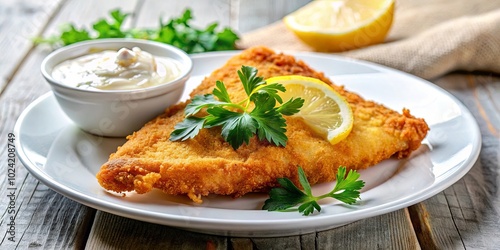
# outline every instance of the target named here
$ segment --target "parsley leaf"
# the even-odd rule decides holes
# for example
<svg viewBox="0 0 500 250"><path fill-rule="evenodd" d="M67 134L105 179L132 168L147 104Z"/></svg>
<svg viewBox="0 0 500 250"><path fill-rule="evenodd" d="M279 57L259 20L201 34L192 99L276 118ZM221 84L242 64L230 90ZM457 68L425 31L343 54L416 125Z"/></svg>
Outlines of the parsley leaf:
<svg viewBox="0 0 500 250"><path fill-rule="evenodd" d="M298 211L306 216L313 213L314 210L321 211L321 207L316 201L329 197L334 198L348 204L353 204L360 198L360 190L365 185L364 181L358 179L360 175L357 171L350 170L346 177L346 168L342 166L338 168L336 184L332 191L326 194L318 196L313 196L310 185L304 172L300 166L298 169L298 173L299 181L305 191L300 190L287 178L279 178L277 180L281 187L271 189L269 194L270 198L266 200L262 209L270 211L285 211L298 205Z"/></svg>
<svg viewBox="0 0 500 250"><path fill-rule="evenodd" d="M184 140L192 138L198 134L201 128L209 128L217 126L221 126L221 136L235 149L239 148L244 143L248 144L253 135L257 135L258 140L266 140L278 146L285 146L288 138L286 136L286 121L282 115L292 115L298 112L303 104L304 100L300 98L291 99L284 104L278 93L286 91L285 87L279 83L267 84L262 77L257 76L257 69L252 67L243 65L237 72L241 82L247 94L247 98L237 103L232 102L226 87L223 82L217 81L212 94L200 95L195 96L186 107L184 112L186 117L183 121L176 125L170 137L170 141ZM202 117L195 117L193 116L203 109L206 109L207 116ZM276 106L277 103L283 104L280 106Z"/></svg>
<svg viewBox="0 0 500 250"><path fill-rule="evenodd" d="M253 67L243 65L240 71L237 72L240 79L244 87L246 93L249 97L251 95L253 90L257 87L266 83L263 79L262 77L257 77L257 69Z"/></svg>
<svg viewBox="0 0 500 250"><path fill-rule="evenodd" d="M216 87L213 91L213 95L223 102L231 103L231 101L229 95L225 86L222 81L216 81Z"/></svg>
<svg viewBox="0 0 500 250"><path fill-rule="evenodd" d="M74 43L91 39L89 34L88 31L82 29L80 30L73 26L74 25L69 25L67 26L66 27L66 31L62 33L60 38L63 43L67 44ZM56 39L51 42L56 42Z"/></svg>
<svg viewBox="0 0 500 250"><path fill-rule="evenodd" d="M278 183L282 186L279 188L272 188L269 194L272 199L266 200L263 209L266 209L270 211L283 211L296 205L302 203L306 202L308 200L308 196L304 194L301 190L296 187L290 179L286 178L278 178Z"/></svg>
<svg viewBox="0 0 500 250"><path fill-rule="evenodd" d="M129 14L123 13L117 9L111 11L110 14L112 18L112 22L109 22L105 19L101 19L96 22L92 27L98 34L97 38L123 38L127 36L126 31L121 30L121 27L124 21Z"/></svg>
<svg viewBox="0 0 500 250"><path fill-rule="evenodd" d="M236 49L236 42L239 38L237 34L229 28L225 28L219 32L217 31L218 23L209 24L206 28L202 29L192 27L189 23L193 18L192 14L190 9L186 9L179 17L171 19L165 22L160 18L159 27L155 28L146 28L124 29L122 26L125 20L131 15L128 13L124 13L119 9L114 9L109 12L110 17L106 18L101 18L91 25L92 30L88 30L84 28L78 28L73 24L66 24L62 26L60 35L55 35L48 37L37 37L32 40L37 44L47 44L54 47L63 46L82 41L105 38L132 38L152 40L172 45L177 47L188 53L195 53L211 51L230 50Z"/></svg>
<svg viewBox="0 0 500 250"><path fill-rule="evenodd" d="M254 101L259 104L254 109L251 114L257 123L259 127L258 133L258 137L261 141L265 139L270 142L280 146L285 146L286 144L287 138L285 134L286 130L284 125L286 122L282 115L278 110L274 108L276 103L272 96L264 94L258 94Z"/></svg>
<svg viewBox="0 0 500 250"><path fill-rule="evenodd" d="M256 131L257 127L255 122L251 115L247 113L242 113L230 111L225 109L217 106L206 110L210 115L206 117L206 127L222 126L221 134L226 141L235 149L244 143L248 144L250 139Z"/></svg>
<svg viewBox="0 0 500 250"><path fill-rule="evenodd" d="M212 94L208 94L206 95L197 95L193 97L190 103L186 105L185 112L185 116L190 116L195 114L201 110L201 109L218 105L222 105L226 103L216 100Z"/></svg>
<svg viewBox="0 0 500 250"><path fill-rule="evenodd" d="M188 117L181 122L175 125L174 129L176 129L171 133L170 138L172 140L181 140L183 141L194 137L203 127L204 121L205 123L204 119L196 117Z"/></svg>
<svg viewBox="0 0 500 250"><path fill-rule="evenodd" d="M277 111L284 115L290 116L298 112L301 107L303 106L304 100L300 98L292 98L287 102L278 107Z"/></svg>

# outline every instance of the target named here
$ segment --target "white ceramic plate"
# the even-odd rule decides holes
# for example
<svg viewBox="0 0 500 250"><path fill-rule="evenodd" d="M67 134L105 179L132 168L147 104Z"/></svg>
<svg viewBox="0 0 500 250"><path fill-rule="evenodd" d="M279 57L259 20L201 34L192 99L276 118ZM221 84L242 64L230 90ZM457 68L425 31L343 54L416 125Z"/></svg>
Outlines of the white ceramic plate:
<svg viewBox="0 0 500 250"><path fill-rule="evenodd" d="M359 204L350 206L331 200L322 201L322 211L311 216L303 216L296 212L269 212L260 210L267 194L250 194L238 199L218 196L208 196L202 205L196 205L185 197L170 196L157 191L142 195L130 193L125 197L104 191L96 181L95 175L110 153L123 143L124 139L100 138L81 131L63 114L50 92L35 101L20 115L15 128L17 146L19 158L33 175L50 188L78 202L100 210L130 218L212 234L239 236L275 236L294 235L329 229L362 219L386 213L409 206L432 196L454 183L467 173L477 159L480 149L481 139L478 127L470 112L450 94L430 83L407 74L374 64L314 53L295 53L296 57L302 59L312 67L323 72L338 84L345 85L347 89L357 92L368 99L374 100L399 111L406 106L416 116L425 118L431 129L423 145L407 159L401 160L390 159L361 172L361 177L366 183ZM186 93L196 86L204 76L225 63L228 58L238 52L220 52L195 55L193 76L188 83ZM314 185L314 193L326 192L332 187L333 183Z"/></svg>

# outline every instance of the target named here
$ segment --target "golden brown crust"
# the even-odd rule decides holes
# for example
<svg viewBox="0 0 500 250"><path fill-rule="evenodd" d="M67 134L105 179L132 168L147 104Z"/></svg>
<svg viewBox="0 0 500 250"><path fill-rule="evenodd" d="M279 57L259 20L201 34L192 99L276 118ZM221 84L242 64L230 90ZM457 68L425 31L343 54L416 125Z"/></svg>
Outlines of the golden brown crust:
<svg viewBox="0 0 500 250"><path fill-rule="evenodd" d="M400 114L381 105L365 100L358 95L347 91L341 86L334 85L324 74L313 70L304 63L291 56L278 53L264 47L256 47L247 50L229 60L226 65L212 73L190 95L211 93L216 80L223 80L233 100L242 100L245 95L236 73L242 65L255 66L264 78L281 75L301 75L317 78L333 86L350 103L354 113L354 121L353 130L346 139L334 145L316 135L298 118L286 117L288 142L286 147L277 147L253 138L250 143L235 150L220 137L220 130L216 128L202 130L195 138L182 142L170 142L169 137L174 125L182 120L185 103L175 105L138 131L128 137L128 141L118 149L102 167L97 176L99 183L106 189L118 192L134 190L139 193L144 193L156 188L173 195L186 194L195 202L202 202L201 197L211 193L238 197L247 193L266 190L276 185L276 178L287 177L297 183L297 167L302 166L311 184L334 180L337 169L341 165L351 169L364 169L392 156L405 157L418 148L429 129L424 120L413 117L407 108Z"/></svg>

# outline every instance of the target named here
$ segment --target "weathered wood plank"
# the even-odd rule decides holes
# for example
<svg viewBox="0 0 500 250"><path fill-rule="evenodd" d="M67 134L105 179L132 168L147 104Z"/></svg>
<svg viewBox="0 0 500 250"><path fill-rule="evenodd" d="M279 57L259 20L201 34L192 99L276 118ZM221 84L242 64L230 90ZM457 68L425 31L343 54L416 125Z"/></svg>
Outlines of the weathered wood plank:
<svg viewBox="0 0 500 250"><path fill-rule="evenodd" d="M7 249L17 247L24 249L28 248L39 249L82 248L85 244L90 225L93 219L94 210L72 201L54 192L39 182L32 176L27 171L19 162L16 166L16 176L15 185L16 189L15 208L15 242L8 241L8 233L3 234L0 244ZM0 96L0 138L2 142L0 146L1 152L7 152L6 148L7 134L12 132L16 120L25 107L38 97L50 89L40 74L40 65L42 60L50 51L43 48L34 48L25 58L16 58L24 61L14 75L8 79L8 86ZM56 16L48 18L52 21L47 25L48 29L44 34L55 32L59 25L65 22L86 23L90 20L94 20L105 15L108 9L119 6L131 10L136 2L130 1L126 3L119 0L98 3L106 8L95 8L95 3L90 1L69 1L64 3ZM7 188L6 173L7 165L3 158L0 167L1 186L0 195L5 199L10 192ZM11 221L6 202L2 202L0 206L1 215L0 228L6 228ZM13 59L5 61L15 64L20 64ZM42 34L42 30L32 32L34 34ZM45 25L38 25L39 29L45 28ZM35 23L43 20L33 19ZM26 18L20 15L19 19ZM25 37L27 41L31 37Z"/></svg>
<svg viewBox="0 0 500 250"><path fill-rule="evenodd" d="M231 245L232 249L237 250L242 249L286 249L291 250L298 249L302 249L301 236L282 236L284 237L268 238L261 238L257 237L251 238L231 238ZM304 249L315 249L315 242L308 242L311 244L306 245Z"/></svg>
<svg viewBox="0 0 500 250"><path fill-rule="evenodd" d="M209 24L216 22L219 24L219 28L228 27L232 27L231 22L231 0L215 0L211 1L199 0L172 1L152 0L144 1L144 2L136 16L137 17L134 26L143 28L146 27L158 27L160 18L165 22L172 18L181 16L184 11L189 8L191 11L193 19L190 23L193 27L204 28Z"/></svg>
<svg viewBox="0 0 500 250"><path fill-rule="evenodd" d="M2 39L0 39L0 51L2 51L2 60L0 60L0 93L2 92L25 57L32 47L31 39L39 34L51 17L54 12L58 10L61 0L49 0L45 1L29 0L24 1L8 0L0 1L0 34L2 34Z"/></svg>
<svg viewBox="0 0 500 250"><path fill-rule="evenodd" d="M122 1L117 0L101 1L85 1L67 0L61 9L47 27L43 35L47 36L61 33L60 32L61 25L69 23L73 24L78 28L85 28L91 31L93 23L102 18L109 18L109 12L115 9L119 9L127 13L133 13L137 5L138 0ZM131 22L134 17L132 16L125 25L125 28Z"/></svg>
<svg viewBox="0 0 500 250"><path fill-rule="evenodd" d="M499 151L500 147L500 108L499 101L500 77L489 75L453 74L444 77L436 81L438 85L447 89L468 107L478 122L482 136L482 149L478 160L469 173L456 183L436 196L410 208L415 224L419 239L423 247L431 249L496 249L500 244L500 232L497 227L500 220L500 195L498 191L500 180L498 172L500 161Z"/></svg>
<svg viewBox="0 0 500 250"><path fill-rule="evenodd" d="M318 232L316 245L318 249L421 249L413 230L409 215L406 209L402 209L390 213L355 222L339 228L323 232Z"/></svg>
<svg viewBox="0 0 500 250"><path fill-rule="evenodd" d="M415 205L408 208L417 237L423 249L438 249L441 247L445 246L449 249L465 249L460 239L460 236L453 221L449 219L451 215L446 198L442 192L424 202ZM434 232L436 227L440 230L436 233Z"/></svg>
<svg viewBox="0 0 500 250"><path fill-rule="evenodd" d="M287 14L299 8L311 0L274 0L270 1L266 0L218 0L209 2L202 0L195 0L172 2L166 2L159 0L153 0L151 1L145 1L138 15L137 22L137 27L157 27L159 17L163 17L163 20L167 20L172 17L179 16L183 10L189 7L192 11L194 18L192 22L193 26L200 27L206 27L208 23L218 22L220 27L229 27L241 33L245 32L267 25L280 19Z"/></svg>
<svg viewBox="0 0 500 250"><path fill-rule="evenodd" d="M273 1L265 0L240 0L235 3L238 7L238 22L237 29L241 32L247 32L277 21L289 13L290 13L307 4L310 0L271 0Z"/></svg>
<svg viewBox="0 0 500 250"><path fill-rule="evenodd" d="M226 237L222 237L203 234L181 230L176 228L143 222L121 217L104 212L98 211L95 218L96 223L92 229L90 237L85 249L122 249L126 248L139 249L228 249Z"/></svg>
<svg viewBox="0 0 500 250"><path fill-rule="evenodd" d="M61 195L58 194L39 183L31 175L27 175L26 181L35 185L23 185L21 193L31 193L30 197L24 196L20 196L17 201L21 209L19 213L24 213L30 216L23 216L23 214L18 214L16 220L16 224L26 230L19 233L15 247L21 249L45 249L49 247L58 249L63 248L72 248L81 249L85 246L88 233L94 216L95 210L79 205L75 202L68 199L61 199ZM9 243L5 245L15 245Z"/></svg>
<svg viewBox="0 0 500 250"><path fill-rule="evenodd" d="M394 212L358 221L341 227L319 232L301 235L275 238L230 238L231 249L332 249L421 249L411 223L410 218L406 209L402 209Z"/></svg>

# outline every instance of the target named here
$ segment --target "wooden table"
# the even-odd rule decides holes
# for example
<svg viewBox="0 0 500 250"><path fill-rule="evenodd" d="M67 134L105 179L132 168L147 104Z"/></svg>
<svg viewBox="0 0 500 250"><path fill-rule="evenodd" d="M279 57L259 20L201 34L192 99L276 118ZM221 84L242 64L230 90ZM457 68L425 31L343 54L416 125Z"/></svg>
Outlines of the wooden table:
<svg viewBox="0 0 500 250"><path fill-rule="evenodd" d="M500 77L489 73L476 73L456 72L432 81L452 93L471 110L479 125L482 135L482 148L479 158L468 174L455 184L431 198L413 206L330 230L297 236L274 238L244 238L207 235L129 219L92 209L62 196L38 181L17 160L15 178L15 194L14 203L10 203L8 179L8 138L20 113L34 100L50 90L40 74L40 63L50 51L45 47L34 47L30 40L33 36L54 34L61 23L72 22L83 26L107 15L108 11L117 7L134 14L125 25L129 27L155 27L160 16L167 18L178 15L189 5L195 17L194 25L203 26L212 21L217 21L223 26L228 26L242 33L270 23L307 2L306 0L218 0L214 1L192 0L181 1L141 0L75 1L54 0L36 1L0 0L0 52L0 150L1 236L0 249L59 249L63 248L110 249L126 248L135 249L329 249L389 249L498 249L500 245L500 170L499 166L500 150ZM15 226L14 242L9 240L12 221ZM15 213L10 212L7 204L14 204Z"/></svg>

